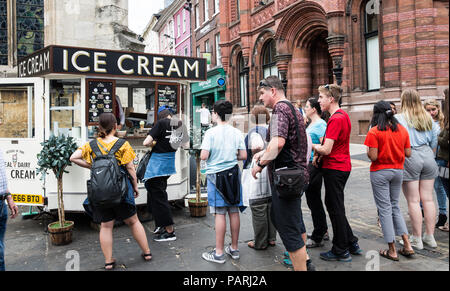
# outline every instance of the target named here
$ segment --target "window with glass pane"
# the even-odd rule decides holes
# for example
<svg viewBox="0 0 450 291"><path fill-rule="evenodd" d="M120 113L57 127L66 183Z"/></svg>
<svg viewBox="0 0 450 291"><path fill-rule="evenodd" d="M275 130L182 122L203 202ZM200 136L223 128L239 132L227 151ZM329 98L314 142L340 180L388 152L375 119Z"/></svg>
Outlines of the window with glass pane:
<svg viewBox="0 0 450 291"><path fill-rule="evenodd" d="M195 27L198 28L199 26L200 20L199 20L200 18L199 5L196 5L195 8Z"/></svg>
<svg viewBox="0 0 450 291"><path fill-rule="evenodd" d="M239 61L239 74L240 84L239 82L240 90L240 106L242 107L246 107L247 105L247 80L244 68L245 68L244 58L243 58L242 54L240 54Z"/></svg>
<svg viewBox="0 0 450 291"><path fill-rule="evenodd" d="M219 45L220 43L220 33L219 33L215 35L216 52L216 66L220 66L221 64L221 49Z"/></svg>
<svg viewBox="0 0 450 291"><path fill-rule="evenodd" d="M208 0L204 0L204 21L205 23L208 19L209 21L209 2Z"/></svg>
<svg viewBox="0 0 450 291"><path fill-rule="evenodd" d="M239 21L240 17L240 1L238 0L236 0L236 12L237 18Z"/></svg>
<svg viewBox="0 0 450 291"><path fill-rule="evenodd" d="M265 78L273 75L278 76L278 70L275 59L276 51L276 45L274 40L270 40L264 47L263 50L263 78Z"/></svg>
<svg viewBox="0 0 450 291"><path fill-rule="evenodd" d="M34 112L35 108L34 99L34 86L19 86L9 85L0 87L0 138L31 138L35 136L35 116Z"/></svg>
<svg viewBox="0 0 450 291"><path fill-rule="evenodd" d="M7 27L7 5L6 0L0 0L0 65L8 65L8 40L7 36L8 32Z"/></svg>
<svg viewBox="0 0 450 291"><path fill-rule="evenodd" d="M380 57L379 46L378 23L378 15L372 12L368 13L366 10L365 13L364 34L366 46L366 58L367 80L367 90L376 90L380 89Z"/></svg>
<svg viewBox="0 0 450 291"><path fill-rule="evenodd" d="M215 14L220 12L220 4L219 0L214 0L215 4L214 8L215 8L214 12Z"/></svg>
<svg viewBox="0 0 450 291"><path fill-rule="evenodd" d="M24 57L44 47L44 0L16 0L17 22L17 54L18 58Z"/></svg>
<svg viewBox="0 0 450 291"><path fill-rule="evenodd" d="M73 127L81 127L81 99L80 80L50 80L50 125L51 131L55 134L70 134Z"/></svg>

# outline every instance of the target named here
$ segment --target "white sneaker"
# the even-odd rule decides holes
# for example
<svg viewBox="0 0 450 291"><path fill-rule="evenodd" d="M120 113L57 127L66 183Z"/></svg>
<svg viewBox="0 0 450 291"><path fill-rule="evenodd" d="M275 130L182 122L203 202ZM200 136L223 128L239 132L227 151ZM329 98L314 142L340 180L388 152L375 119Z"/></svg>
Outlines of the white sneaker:
<svg viewBox="0 0 450 291"><path fill-rule="evenodd" d="M410 243L412 247L418 250L422 250L423 248L423 243L421 238L420 237L416 237L412 235L410 235ZM404 245L403 239L402 239L398 242L402 245Z"/></svg>
<svg viewBox="0 0 450 291"><path fill-rule="evenodd" d="M424 234L422 239L424 244L425 243L428 246L432 248L437 248L437 244L435 240L434 235L429 235L425 233Z"/></svg>

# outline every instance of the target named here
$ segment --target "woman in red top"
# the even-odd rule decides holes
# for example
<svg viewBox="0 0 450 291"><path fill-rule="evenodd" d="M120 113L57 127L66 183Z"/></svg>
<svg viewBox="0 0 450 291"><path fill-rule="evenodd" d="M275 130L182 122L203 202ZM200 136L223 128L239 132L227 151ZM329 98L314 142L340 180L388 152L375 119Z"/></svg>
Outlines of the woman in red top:
<svg viewBox="0 0 450 291"><path fill-rule="evenodd" d="M415 254L409 240L407 228L399 206L399 200L403 178L403 167L406 157L411 156L411 149L409 135L407 131L396 119L389 103L385 101L379 101L374 107L371 128L366 137L365 144L368 148L368 156L372 163L370 169L370 175L374 198L378 211L381 225L385 241L388 245L389 249L380 251L380 256L396 261L398 261L398 255L395 246L395 236L402 236L405 243L403 249L398 252L402 255L409 256Z"/></svg>

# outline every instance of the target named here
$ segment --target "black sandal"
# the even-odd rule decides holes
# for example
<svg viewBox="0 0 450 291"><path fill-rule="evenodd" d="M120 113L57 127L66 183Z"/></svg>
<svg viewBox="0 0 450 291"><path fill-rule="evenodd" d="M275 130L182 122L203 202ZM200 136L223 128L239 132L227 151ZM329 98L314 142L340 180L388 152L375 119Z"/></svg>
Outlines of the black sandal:
<svg viewBox="0 0 450 291"><path fill-rule="evenodd" d="M152 260L152 256L152 254L150 253L148 254L141 254L141 257L145 260L143 261L147 261L147 262ZM147 257L151 257L150 259L146 259Z"/></svg>
<svg viewBox="0 0 450 291"><path fill-rule="evenodd" d="M115 269L116 265L116 261L110 263L106 263L104 268L107 272L108 271ZM111 266L113 267L110 268L106 268L110 266Z"/></svg>

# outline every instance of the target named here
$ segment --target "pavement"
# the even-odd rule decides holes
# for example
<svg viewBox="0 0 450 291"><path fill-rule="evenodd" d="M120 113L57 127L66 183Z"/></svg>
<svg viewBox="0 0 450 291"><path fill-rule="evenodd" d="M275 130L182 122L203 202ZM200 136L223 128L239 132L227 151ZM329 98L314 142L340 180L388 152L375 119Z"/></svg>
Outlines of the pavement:
<svg viewBox="0 0 450 291"><path fill-rule="evenodd" d="M277 246L262 251L248 248L246 243L253 238L251 214L248 208L241 216L241 226L239 244L241 259L233 260L228 256L225 264L213 264L202 259L201 254L214 248L215 244L214 217L210 214L202 218L191 218L187 208L174 208L173 212L176 229L177 240L172 242L154 242L152 231L154 227L153 221L143 223L147 233L153 258L151 262L145 262L140 256L140 249L134 240L128 227L124 225L116 227L114 231L114 255L118 263L117 271L285 271L292 270L282 265L284 248L278 236ZM394 262L377 256L378 250L388 248L384 242L381 230L377 225L377 211L373 200L369 176L369 164L364 145L351 145L353 169L346 187L346 209L347 217L363 251L362 256L353 256L352 262L327 262L320 259L319 254L331 249L331 241L326 242L324 247L307 250L318 271L361 271L370 270L393 271L449 271L449 234L438 230L434 233L439 248L417 251L415 257L408 259L400 256L400 262ZM65 246L53 246L48 235L44 230L46 222L39 220L17 218L8 222L5 240L6 248L5 260L7 271L61 271L74 269L84 271L103 271L104 259L99 245L98 232L91 227L88 219L83 214L75 217L68 217L76 220L72 243ZM309 208L303 203L302 209L307 230L311 233L312 223ZM401 208L409 229L411 232L411 225L407 211L406 201L402 195ZM231 240L228 226L225 242L230 244ZM330 236L332 237L331 223L328 221Z"/></svg>

